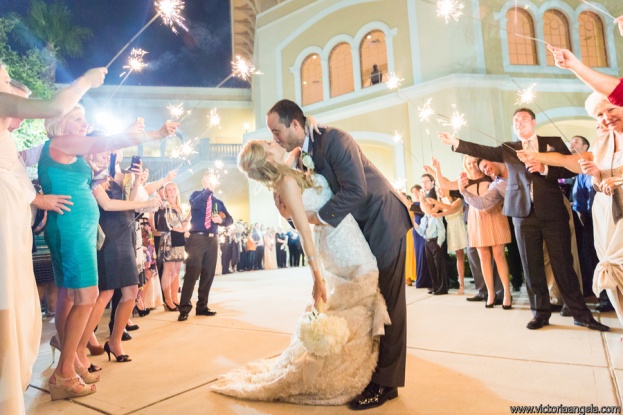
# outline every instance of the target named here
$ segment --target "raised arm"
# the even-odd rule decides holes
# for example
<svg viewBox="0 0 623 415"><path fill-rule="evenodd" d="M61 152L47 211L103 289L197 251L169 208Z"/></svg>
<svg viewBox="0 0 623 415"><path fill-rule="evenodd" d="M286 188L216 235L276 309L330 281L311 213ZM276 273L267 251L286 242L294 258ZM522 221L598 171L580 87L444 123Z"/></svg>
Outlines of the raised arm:
<svg viewBox="0 0 623 415"><path fill-rule="evenodd" d="M149 132L125 132L117 135L106 137L63 136L58 136L52 139L50 143L51 147L66 154L81 155L100 153L119 149L149 142L156 139L160 139L168 137L174 134L179 124L171 121L167 121L160 130Z"/></svg>
<svg viewBox="0 0 623 415"><path fill-rule="evenodd" d="M147 201L142 202L122 200L110 199L107 193L101 186L97 186L93 191L93 194L99 205L106 211L124 211L140 209L156 209L162 204L159 196L156 197Z"/></svg>
<svg viewBox="0 0 623 415"><path fill-rule="evenodd" d="M177 175L177 169L168 172L167 176L159 180L145 184L144 187L148 194L151 194L155 192L166 183L174 180Z"/></svg>
<svg viewBox="0 0 623 415"><path fill-rule="evenodd" d="M553 47L548 44L548 48L553 54L555 63L559 68L571 70L576 76L592 89L608 97L619 84L620 80L615 77L602 73L586 65L581 61L570 51L566 49Z"/></svg>
<svg viewBox="0 0 623 415"><path fill-rule="evenodd" d="M0 117L31 118L53 118L59 116L73 108L89 89L99 87L104 81L105 75L107 72L107 68L96 68L88 71L69 86L57 93L54 97L49 100L26 99L18 96L6 93L0 93Z"/></svg>
<svg viewBox="0 0 623 415"><path fill-rule="evenodd" d="M301 189L293 178L285 176L275 184L275 189L288 207L293 221L296 228L299 232L302 240L302 246L312 272L314 284L312 293L316 310L320 305L321 300L326 303L327 299L326 289L323 278L322 272L319 266L319 258L315 249L309 222L303 205Z"/></svg>
<svg viewBox="0 0 623 415"><path fill-rule="evenodd" d="M488 146L467 142L451 136L447 133L439 133L438 136L441 142L452 147L453 151L464 154L496 162L504 162L503 155L503 150L502 146L494 147Z"/></svg>
<svg viewBox="0 0 623 415"><path fill-rule="evenodd" d="M521 150L517 152L518 158L523 162L535 161L550 166L563 167L575 173L583 173L579 161L581 159L593 161L593 153L588 152L580 154L575 153L567 155L556 152L537 152Z"/></svg>
<svg viewBox="0 0 623 415"><path fill-rule="evenodd" d="M465 200L470 207L487 212L491 211L497 206L499 202L504 200L504 195L501 194L498 188L490 186L488 190L483 195L474 194L467 189L469 181L466 174L462 174L459 180L459 188L462 195L464 196ZM475 186L479 186L478 182Z"/></svg>

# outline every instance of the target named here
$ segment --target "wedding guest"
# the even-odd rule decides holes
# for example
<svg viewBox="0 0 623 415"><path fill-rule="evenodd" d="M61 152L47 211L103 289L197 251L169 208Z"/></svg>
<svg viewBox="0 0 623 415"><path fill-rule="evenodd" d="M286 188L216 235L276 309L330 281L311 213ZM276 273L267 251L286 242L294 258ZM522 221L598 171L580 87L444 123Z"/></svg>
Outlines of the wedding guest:
<svg viewBox="0 0 623 415"><path fill-rule="evenodd" d="M513 118L513 128L520 142L506 142L499 146L493 147L467 142L443 133L439 135L442 142L451 146L455 151L481 157L493 161L505 163L509 174L507 193L503 211L506 216L512 216L517 236L528 288L532 294L529 298L534 318L525 326L534 331L550 324L551 309L544 269L542 243L546 241L551 259L554 275L565 302L573 315L575 324L595 330L608 331L608 327L596 321L584 302L577 278L573 269L570 242L569 217L563 202L564 195L558 190L558 178L572 177L575 173L556 167L547 168L541 163L528 161L524 164L518 157L517 152L523 148L534 149L553 149L552 153L558 152L569 155L568 150L559 137L540 137L535 134L536 118L534 112L527 108L520 108L515 111Z"/></svg>
<svg viewBox="0 0 623 415"><path fill-rule="evenodd" d="M289 267L300 267L301 244L299 233L296 229L290 229L287 234L287 240L289 256Z"/></svg>
<svg viewBox="0 0 623 415"><path fill-rule="evenodd" d="M265 269L270 270L277 269L276 259L275 244L275 233L273 228L268 228L264 236L264 248L265 246L264 255L264 265Z"/></svg>
<svg viewBox="0 0 623 415"><path fill-rule="evenodd" d="M446 233L442 218L435 217L430 213L426 213L420 223L420 225L415 225L416 230L426 241L425 247L430 278L432 282L432 288L427 292L434 295L443 295L448 294L448 281L446 273L446 265L443 257L442 246L446 236ZM432 206L429 205L423 194L420 194L420 204L423 208L423 212L431 212Z"/></svg>
<svg viewBox="0 0 623 415"><path fill-rule="evenodd" d="M185 239L184 234L187 230L187 226L189 222L189 218L183 215L178 186L172 182L168 182L164 187L165 201L159 210L164 223L166 227L160 230L162 234L160 242L160 251L163 261L163 272L161 278L161 284L163 292L165 311L179 311L178 304L178 294L180 271L185 252Z"/></svg>
<svg viewBox="0 0 623 415"><path fill-rule="evenodd" d="M416 258L416 279L415 284L416 288L431 288L430 276L426 261L425 239L420 235L413 226L412 231L414 242L414 246ZM422 186L416 184L411 189L414 201L410 208L410 209L414 214L414 223L420 225L421 221L424 216L424 213L420 206L420 194L422 191Z"/></svg>
<svg viewBox="0 0 623 415"><path fill-rule="evenodd" d="M213 316L217 313L208 307L209 294L214 278L218 255L218 237L219 227L226 227L231 225L233 221L224 204L214 193L215 188L219 182L212 171L208 171L202 178L202 190L193 192L189 198L191 209L190 234L186 247L188 257L186 261L186 269L179 310L178 321L186 321L192 308L191 299L197 279L199 278L198 298L195 309L197 316Z"/></svg>
<svg viewBox="0 0 623 415"><path fill-rule="evenodd" d="M282 226L278 226L277 231L275 235L276 243L275 247L277 259L277 264L278 268L286 268L286 259L287 255L286 251L287 241L287 237L283 230Z"/></svg>

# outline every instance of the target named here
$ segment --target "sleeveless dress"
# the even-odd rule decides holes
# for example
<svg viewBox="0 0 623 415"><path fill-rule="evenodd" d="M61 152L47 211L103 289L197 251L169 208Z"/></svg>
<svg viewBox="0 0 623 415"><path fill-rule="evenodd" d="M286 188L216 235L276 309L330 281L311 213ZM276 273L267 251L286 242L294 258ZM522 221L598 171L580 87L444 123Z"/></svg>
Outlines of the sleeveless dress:
<svg viewBox="0 0 623 415"><path fill-rule="evenodd" d="M463 211L462 209L450 215L446 216L447 228L447 237L448 253L454 253L458 250L466 249L468 244L467 233L467 228L463 219ZM451 204L448 198L443 198L443 202L447 204Z"/></svg>
<svg viewBox="0 0 623 415"><path fill-rule="evenodd" d="M29 383L33 366L37 357L42 328L40 307L33 270L32 251L31 211L30 204L35 195L33 186L25 187L30 181L23 165L19 162L16 148L8 131L0 132L0 308L0 414L25 414L23 394Z"/></svg>
<svg viewBox="0 0 623 415"><path fill-rule="evenodd" d="M91 191L92 170L79 155L72 164L61 164L53 160L50 155L50 140L43 147L38 167L39 178L44 194L70 195L73 205L70 212L65 212L61 215L53 211L49 211L45 233L45 238L52 256L56 284L58 287L76 289L94 286L98 284L96 251L97 231L99 216L98 205Z"/></svg>
<svg viewBox="0 0 623 415"><path fill-rule="evenodd" d="M327 316L336 316L345 319L350 334L346 343L339 352L322 357L307 351L299 334L301 328L310 319L311 301L297 323L289 347L279 356L273 359L257 361L221 376L211 388L216 392L248 400L277 401L315 405L340 405L349 401L362 391L370 380L377 363L379 336L384 334L384 325L390 323L384 300L378 288L378 271L376 261L355 219L349 213L336 229L330 226L316 226L314 230L315 247L323 267L327 291ZM320 190L312 188L305 189L302 196L305 210L318 211L333 195L324 177L315 174L314 179Z"/></svg>
<svg viewBox="0 0 623 415"><path fill-rule="evenodd" d="M613 196L609 196L601 192L596 192L592 210L594 229L594 240L599 262L594 272L593 283L593 292L597 295L605 289L618 317L619 321L623 323L623 208L623 187L617 187ZM623 151L614 152L615 132L596 140L593 147L595 162L598 166L603 180L612 177L620 177L623 173Z"/></svg>

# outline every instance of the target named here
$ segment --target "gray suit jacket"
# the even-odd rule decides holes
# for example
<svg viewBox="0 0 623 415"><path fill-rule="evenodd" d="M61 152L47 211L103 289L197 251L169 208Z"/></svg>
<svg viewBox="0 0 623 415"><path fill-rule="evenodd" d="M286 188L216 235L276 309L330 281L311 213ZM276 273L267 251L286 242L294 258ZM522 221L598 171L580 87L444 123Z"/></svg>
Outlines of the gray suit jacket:
<svg viewBox="0 0 623 415"><path fill-rule="evenodd" d="M412 226L407 204L402 199L382 173L367 159L353 138L344 131L328 127L321 129L321 135L314 135L314 140L310 147L310 153L315 165L314 170L326 178L334 195L319 211L320 217L334 227L338 226L345 216L351 213L357 221L377 260L379 268L384 268L383 253L392 246L396 246Z"/></svg>

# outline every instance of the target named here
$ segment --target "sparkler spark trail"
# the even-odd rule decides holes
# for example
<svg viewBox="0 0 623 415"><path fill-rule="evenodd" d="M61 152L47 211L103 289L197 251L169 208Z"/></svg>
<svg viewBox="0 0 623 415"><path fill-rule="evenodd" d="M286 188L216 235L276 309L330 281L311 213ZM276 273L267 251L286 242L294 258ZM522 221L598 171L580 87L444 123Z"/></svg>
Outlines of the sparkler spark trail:
<svg viewBox="0 0 623 415"><path fill-rule="evenodd" d="M163 23L171 27L172 30L176 35L178 32L174 25L175 23L187 31L189 30L183 23L184 19L180 14L184 7L184 2L181 0L161 0L155 2L156 11L157 11L156 15L137 32L107 64L106 66L107 70L113 62L125 51L130 44L160 16L163 18Z"/></svg>
<svg viewBox="0 0 623 415"><path fill-rule="evenodd" d="M214 108L210 111L209 117L208 115L209 123L209 128L212 127L219 127L220 129L220 123L221 119L219 113L218 115L217 110L218 109Z"/></svg>
<svg viewBox="0 0 623 415"><path fill-rule="evenodd" d="M235 61L231 61L232 67L232 72L216 86L216 89L220 87L227 81L233 77L236 77L241 79L247 81L254 75L259 75L264 74L239 56L236 56Z"/></svg>
<svg viewBox="0 0 623 415"><path fill-rule="evenodd" d="M388 80L386 83L387 88L391 90L398 89L400 86L403 79L398 77L395 73L391 73L388 78Z"/></svg>
<svg viewBox="0 0 623 415"><path fill-rule="evenodd" d="M170 115L172 119L177 120L183 115L185 111L184 108L183 103L180 103L176 105L170 104L166 107L169 111Z"/></svg>
<svg viewBox="0 0 623 415"><path fill-rule="evenodd" d="M185 19L180 15L185 6L184 2L181 0L161 0L155 2L157 13L163 18L163 23L172 29L173 33L178 34L178 32L175 26L176 25L188 31L188 29L184 23Z"/></svg>
<svg viewBox="0 0 623 415"><path fill-rule="evenodd" d="M450 19L454 19L454 21L458 21L459 17L463 14L464 4L456 0L437 0L437 16L445 18L445 24L449 23Z"/></svg>
<svg viewBox="0 0 623 415"><path fill-rule="evenodd" d="M468 125L464 117L464 114L459 113L455 108L453 112L451 117L444 117L449 119L449 122L440 120L443 125L452 127L453 130L452 135L456 135L461 128Z"/></svg>
<svg viewBox="0 0 623 415"><path fill-rule="evenodd" d="M122 67L125 69L129 70L128 76L131 72L139 72L149 65L143 61L144 55L150 53L140 48L133 48L131 51L130 56L128 60L128 64ZM119 75L122 76L128 72L128 71L125 71Z"/></svg>
<svg viewBox="0 0 623 415"><path fill-rule="evenodd" d="M520 89L517 93L518 98L514 105L522 105L529 104L533 103L536 97L536 95L533 90L536 84L532 84L531 86L526 89Z"/></svg>
<svg viewBox="0 0 623 415"><path fill-rule="evenodd" d="M435 113L431 106L432 97L431 99L430 97L422 107L417 106L417 108L419 112L418 114L420 121L421 122L426 121L430 121L430 117L434 115Z"/></svg>
<svg viewBox="0 0 623 415"><path fill-rule="evenodd" d="M394 131L393 139L395 143L403 143L402 139L402 135L397 132L399 131Z"/></svg>

